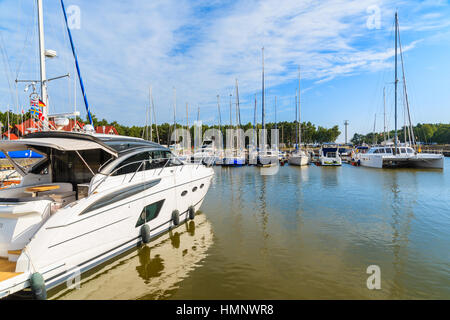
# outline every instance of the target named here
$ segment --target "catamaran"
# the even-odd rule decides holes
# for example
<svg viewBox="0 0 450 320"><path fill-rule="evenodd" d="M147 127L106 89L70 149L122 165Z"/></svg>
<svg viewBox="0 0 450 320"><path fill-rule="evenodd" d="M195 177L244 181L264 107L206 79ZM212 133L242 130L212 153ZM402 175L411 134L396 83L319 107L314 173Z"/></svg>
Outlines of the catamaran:
<svg viewBox="0 0 450 320"><path fill-rule="evenodd" d="M415 137L412 125L408 97L406 86L406 81L404 69L402 48L401 46L398 16L397 11L395 14L395 82L395 127L394 142L389 145L385 142L385 146L374 146L366 153L357 155L355 160L358 165L369 167L380 168L391 167L389 168L406 167L443 169L444 163L444 158L443 154L423 153L417 152ZM404 136L405 142L402 144L399 143L397 126L397 113L398 71L398 50L399 49L401 58L403 87L405 106L405 116L408 120L408 125L404 125Z"/></svg>

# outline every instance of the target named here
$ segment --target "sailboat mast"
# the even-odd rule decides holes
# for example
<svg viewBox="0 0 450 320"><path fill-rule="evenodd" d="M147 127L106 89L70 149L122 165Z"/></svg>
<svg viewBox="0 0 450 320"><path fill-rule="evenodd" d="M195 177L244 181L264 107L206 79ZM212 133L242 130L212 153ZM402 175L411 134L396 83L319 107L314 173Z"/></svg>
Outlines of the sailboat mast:
<svg viewBox="0 0 450 320"><path fill-rule="evenodd" d="M155 128L157 137L157 141L159 145L160 143L160 139L157 123L155 108L153 97L152 98L152 105L153 117L155 124Z"/></svg>
<svg viewBox="0 0 450 320"><path fill-rule="evenodd" d="M240 113L240 109L239 92L238 85L238 81L236 78L236 115L237 125L239 129L241 124Z"/></svg>
<svg viewBox="0 0 450 320"><path fill-rule="evenodd" d="M150 141L153 141L153 125L152 108L153 97L152 94L152 88L150 85L150 96L149 105L149 109L150 129L149 127L150 135ZM148 137L148 134L147 135Z"/></svg>
<svg viewBox="0 0 450 320"><path fill-rule="evenodd" d="M264 131L265 127L265 79L264 60L264 46L262 49L262 128Z"/></svg>
<svg viewBox="0 0 450 320"><path fill-rule="evenodd" d="M254 126L253 139L253 147L256 148L257 142L257 94L255 94L254 114L254 122L253 128Z"/></svg>
<svg viewBox="0 0 450 320"><path fill-rule="evenodd" d="M385 86L383 89L383 98L384 114L384 136L383 134L385 145L386 143L386 137L387 133L386 124L386 99Z"/></svg>
<svg viewBox="0 0 450 320"><path fill-rule="evenodd" d="M219 118L219 131L221 131L221 117L220 102L220 95L217 95L218 112Z"/></svg>
<svg viewBox="0 0 450 320"><path fill-rule="evenodd" d="M298 134L299 130L298 119L298 102L298 93L296 89L295 104L295 122L297 123L296 134L296 145L297 145L296 149L298 149L299 143L299 138Z"/></svg>
<svg viewBox="0 0 450 320"><path fill-rule="evenodd" d="M277 120L277 98L275 95L275 129L279 128L278 127Z"/></svg>
<svg viewBox="0 0 450 320"><path fill-rule="evenodd" d="M255 93L255 98L254 113L254 130L256 130L257 126L257 118L256 120L257 116L257 96Z"/></svg>
<svg viewBox="0 0 450 320"><path fill-rule="evenodd" d="M229 114L230 116L230 125L231 129L233 127L232 118L232 94L230 94L230 101L229 105L230 109L229 108L230 114Z"/></svg>
<svg viewBox="0 0 450 320"><path fill-rule="evenodd" d="M302 141L301 124L301 79L300 66L298 69L298 81L299 79L298 87L299 85L298 94L298 121L299 123L298 128L299 132L298 133L299 140L298 142L300 150L301 148Z"/></svg>
<svg viewBox="0 0 450 320"><path fill-rule="evenodd" d="M174 111L174 132L176 133L177 128L176 117L176 88L173 89L173 93L174 105L173 104ZM178 139L176 136L174 144L175 143L176 144Z"/></svg>
<svg viewBox="0 0 450 320"><path fill-rule="evenodd" d="M37 0L38 20L39 42L39 48L40 70L41 97L41 98L44 103L47 107L43 107L42 111L44 119L44 130L48 130L48 109L49 103L48 105L47 82L46 68L45 57L45 46L44 31L43 8L43 0Z"/></svg>
<svg viewBox="0 0 450 320"><path fill-rule="evenodd" d="M186 116L187 130L189 130L189 125L188 110L188 103L186 103Z"/></svg>
<svg viewBox="0 0 450 320"><path fill-rule="evenodd" d="M373 137L373 145L376 145L377 144L376 133L376 115L375 113L374 122Z"/></svg>
<svg viewBox="0 0 450 320"><path fill-rule="evenodd" d="M397 97L398 82L397 67L397 49L398 51L397 45L398 25L398 15L396 11L395 16L395 82L394 80L395 86L395 125L394 144L395 148L394 149L395 156L398 152L398 148L397 141L398 137L397 128L397 102L398 104Z"/></svg>
<svg viewBox="0 0 450 320"><path fill-rule="evenodd" d="M405 111L408 122L408 130L409 140L410 146L411 144L413 148L416 148L416 143L411 118L407 88L405 72L404 65L403 53L401 41L400 32L398 32L398 39L402 70L403 90L404 91ZM406 125L406 120L405 122L405 127ZM406 142L406 137L405 139L405 144Z"/></svg>

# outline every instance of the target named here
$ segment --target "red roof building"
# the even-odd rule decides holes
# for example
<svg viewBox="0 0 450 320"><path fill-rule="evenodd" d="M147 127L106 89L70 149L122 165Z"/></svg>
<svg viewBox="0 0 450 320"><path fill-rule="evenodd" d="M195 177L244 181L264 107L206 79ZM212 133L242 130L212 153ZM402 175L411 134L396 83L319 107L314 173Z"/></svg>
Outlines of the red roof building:
<svg viewBox="0 0 450 320"><path fill-rule="evenodd" d="M99 126L97 127L96 128L96 133L101 134L105 134L118 135L118 133L115 127L113 126Z"/></svg>
<svg viewBox="0 0 450 320"><path fill-rule="evenodd" d="M33 119L28 119L21 124L17 124L10 128L9 130L2 134L2 139L14 140L18 140L19 138L31 133L41 131L41 126L40 122ZM80 122L73 119L69 119L69 124L63 127L56 127L55 121L49 121L50 127L58 130L72 132L81 132L85 124ZM118 135L117 129L113 126L97 126L96 129L96 133L103 134L109 134Z"/></svg>

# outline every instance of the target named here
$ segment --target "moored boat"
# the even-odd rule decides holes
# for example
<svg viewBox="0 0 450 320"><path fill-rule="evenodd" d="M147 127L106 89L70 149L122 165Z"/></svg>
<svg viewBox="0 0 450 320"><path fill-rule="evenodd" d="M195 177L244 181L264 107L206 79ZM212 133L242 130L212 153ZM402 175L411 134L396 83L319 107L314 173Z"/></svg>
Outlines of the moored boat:
<svg viewBox="0 0 450 320"><path fill-rule="evenodd" d="M142 242L146 243L155 237L178 225L182 221L194 218L204 199L214 173L211 168L196 164L186 164L177 159L168 149L157 144L140 139L117 136L59 132L52 131L32 134L19 141L0 141L0 151L5 152L24 150L32 150L45 156L43 160L37 163L26 172L13 160L15 168L23 177L19 185L0 191L0 292L0 297L4 297L29 287L33 288L35 298L44 299L46 290L64 282L76 272L84 272Z"/></svg>

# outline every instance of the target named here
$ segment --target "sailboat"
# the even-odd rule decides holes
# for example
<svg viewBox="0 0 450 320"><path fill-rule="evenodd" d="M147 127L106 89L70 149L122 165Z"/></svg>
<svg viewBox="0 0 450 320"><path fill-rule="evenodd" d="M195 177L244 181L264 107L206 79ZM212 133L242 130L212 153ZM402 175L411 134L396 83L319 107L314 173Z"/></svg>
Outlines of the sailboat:
<svg viewBox="0 0 450 320"><path fill-rule="evenodd" d="M245 154L239 145L240 137L238 136L238 141L236 146L235 142L234 135L232 135L227 137L227 139L231 139L231 143L228 143L229 148L225 152L225 157L223 161L223 166L233 166L237 167L245 165L246 161ZM235 133L240 134L239 100L238 82L236 79L236 120L237 124ZM230 93L230 127L233 131L232 110L232 96Z"/></svg>
<svg viewBox="0 0 450 320"><path fill-rule="evenodd" d="M270 166L279 164L278 150L271 150L266 143L265 128L266 130L265 121L265 76L264 53L264 48L262 48L262 128L263 132L262 141L260 141L260 149L258 155L257 161L259 166Z"/></svg>
<svg viewBox="0 0 450 320"><path fill-rule="evenodd" d="M194 163L202 163L207 165L211 165L222 164L223 158L223 154L222 150L219 150L219 147L216 142L217 137L204 137L203 141L201 146L195 150L191 158ZM221 127L220 104L220 96L217 96L218 107L219 119L219 132ZM200 106L198 110L197 122L199 123L200 115Z"/></svg>
<svg viewBox="0 0 450 320"><path fill-rule="evenodd" d="M406 81L404 69L402 48L401 46L398 14L396 11L395 16L395 78L394 82L395 86L395 122L394 143L389 145L387 143L383 146L375 146L369 149L368 153L358 154L356 160L359 165L368 167L381 168L397 168L401 167L428 168L443 169L444 163L444 156L441 154L423 153L417 152L416 147L415 138L412 126L407 92L406 87ZM398 120L398 67L398 58L399 52L401 60L403 81L403 90L405 103L405 118L407 118L409 123L404 125L405 135L405 141L401 145L398 138L397 120Z"/></svg>
<svg viewBox="0 0 450 320"><path fill-rule="evenodd" d="M194 219L204 200L214 174L212 169L203 165L182 163L166 147L140 138L90 133L81 133L48 130L28 135L17 141L0 141L0 151L7 155L11 152L31 150L45 157L26 170L13 159L9 159L22 178L20 184L0 191L0 299L29 288L34 299L47 299L47 291L143 243L147 243L183 222ZM44 53L43 0L36 0L39 30L41 64L45 64ZM41 88L45 87L45 72L41 72ZM62 10L65 16L64 4L61 0Z"/></svg>
<svg viewBox="0 0 450 320"><path fill-rule="evenodd" d="M301 146L302 142L301 125L301 111L300 88L300 83L301 79L300 74L300 67L299 70L299 79L298 102L298 106L296 103L296 114L297 116L297 111L298 109L299 120L298 118L297 127L297 136L296 134L297 140L297 147L294 153L291 154L288 160L289 165L302 166L308 165L310 161L310 158L308 154L303 150Z"/></svg>

